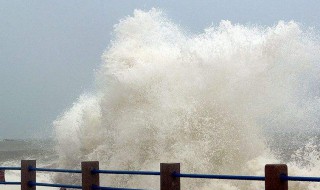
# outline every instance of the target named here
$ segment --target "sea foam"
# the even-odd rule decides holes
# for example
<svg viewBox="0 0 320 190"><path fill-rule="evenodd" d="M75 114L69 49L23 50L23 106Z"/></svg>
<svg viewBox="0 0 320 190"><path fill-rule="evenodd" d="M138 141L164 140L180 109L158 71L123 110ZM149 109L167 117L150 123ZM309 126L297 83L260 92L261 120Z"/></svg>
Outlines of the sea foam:
<svg viewBox="0 0 320 190"><path fill-rule="evenodd" d="M94 92L81 95L71 108L64 113L54 122L59 158L59 168L78 168L81 160L100 160L100 168L126 170L159 170L159 162L181 162L182 172L191 173L237 174L246 175L263 175L264 163L288 163L290 175L319 175L319 154L316 141L311 141L288 157L291 159L283 159L288 152L277 152L270 148L270 143L277 143L277 139L272 139L270 134L288 132L295 134L307 132L318 132L320 111L319 92L320 51L319 40L316 32L302 27L294 21L286 22L280 21L273 26L264 26L233 24L229 21L223 20L218 25L207 28L201 34L192 34L171 21L158 8L147 11L136 10L133 15L120 20L114 27L113 39L102 56L103 62L96 74L96 88ZM263 182L243 182L220 180L182 180L183 187L202 189L252 189L263 188ZM125 187L159 189L159 177L134 177L109 175L101 178L102 185ZM292 189L320 189L318 184L298 183L289 183ZM65 177L59 174L55 179L56 182L80 183L80 176Z"/></svg>

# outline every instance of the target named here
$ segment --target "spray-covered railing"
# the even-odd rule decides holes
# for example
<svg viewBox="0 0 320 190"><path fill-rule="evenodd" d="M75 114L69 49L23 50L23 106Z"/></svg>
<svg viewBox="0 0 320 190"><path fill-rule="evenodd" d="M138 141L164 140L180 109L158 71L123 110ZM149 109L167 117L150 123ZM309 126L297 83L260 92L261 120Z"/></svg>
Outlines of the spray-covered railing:
<svg viewBox="0 0 320 190"><path fill-rule="evenodd" d="M283 164L269 164L265 165L265 176L250 176L228 175L197 174L192 174L180 173L180 163L160 163L160 172L154 171L130 171L108 170L99 170L99 161L83 162L81 164L81 170L56 169L42 168L36 168L36 160L21 160L21 167L0 167L0 185L20 185L22 190L36 190L36 186L54 187L58 187L62 190L69 189L98 190L137 190L139 189L128 188L110 187L100 186L100 174L138 175L151 175L160 176L160 190L180 190L180 178L191 178L214 179L237 180L264 181L265 183L265 190L288 190L288 181L299 181L320 182L320 177L310 177L288 176L288 172L287 165ZM50 172L73 173L82 174L82 184L77 185L69 184L41 183L36 182L36 172ZM15 182L6 182L3 175L3 180L1 180L1 174L4 175L5 170L21 170L21 181Z"/></svg>

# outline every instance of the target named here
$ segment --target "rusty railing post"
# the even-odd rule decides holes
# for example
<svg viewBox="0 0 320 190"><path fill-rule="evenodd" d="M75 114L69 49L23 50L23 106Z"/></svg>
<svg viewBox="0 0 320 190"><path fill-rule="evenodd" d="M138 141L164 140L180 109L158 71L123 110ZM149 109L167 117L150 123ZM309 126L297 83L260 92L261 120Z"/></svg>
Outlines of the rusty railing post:
<svg viewBox="0 0 320 190"><path fill-rule="evenodd" d="M269 164L265 165L265 190L288 190L288 181L284 181L280 179L280 175L287 175L288 173L287 165L283 164Z"/></svg>
<svg viewBox="0 0 320 190"><path fill-rule="evenodd" d="M29 168L31 167L36 168L36 160L21 160L21 190L36 190L36 186L31 186L30 187L29 182L33 181L32 182L36 183L36 171L30 171Z"/></svg>
<svg viewBox="0 0 320 190"><path fill-rule="evenodd" d="M0 170L0 182L5 182L6 181L5 178L5 170Z"/></svg>
<svg viewBox="0 0 320 190"><path fill-rule="evenodd" d="M171 174L176 173L180 173L180 163L161 163L160 166L160 185L161 185L160 189L163 190L180 190L180 177L175 177Z"/></svg>
<svg viewBox="0 0 320 190"><path fill-rule="evenodd" d="M99 170L99 162L97 161L86 161L88 162L83 162L81 163L82 173L82 190L92 190L94 186L100 186L100 184L99 173L92 173L92 170L97 169L95 170Z"/></svg>

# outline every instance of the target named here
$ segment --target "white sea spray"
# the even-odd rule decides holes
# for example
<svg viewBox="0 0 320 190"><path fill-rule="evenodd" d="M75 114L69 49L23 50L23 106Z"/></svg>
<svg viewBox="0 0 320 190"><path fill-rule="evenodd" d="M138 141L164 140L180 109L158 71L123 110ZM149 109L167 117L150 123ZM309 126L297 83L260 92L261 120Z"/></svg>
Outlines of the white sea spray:
<svg viewBox="0 0 320 190"><path fill-rule="evenodd" d="M281 160L278 156L286 152L275 153L269 146L269 133L288 131L318 131L320 111L319 97L320 77L319 72L320 50L318 36L294 22L279 21L276 25L270 27L233 24L229 21L221 21L219 25L208 28L201 34L189 34L171 21L159 10L153 9L147 12L136 10L133 16L129 16L120 21L114 28L114 39L103 55L103 63L96 77L96 90L90 94L81 95L77 102L54 122L59 158L59 168L78 168L81 160L100 160L100 168L127 170L159 170L159 162L181 162L183 172L253 175L263 175L264 164L284 162L289 163L290 175L319 175L318 169L319 155L316 145L307 144L305 149L301 149L289 160ZM263 188L263 182L239 182L220 180L183 180L184 187L202 189L252 189ZM102 177L102 185L159 189L159 179L155 177L131 177L118 175ZM315 189L320 187L318 184L290 183L294 189ZM54 179L58 182L79 183L80 178L75 175L70 178L59 175Z"/></svg>

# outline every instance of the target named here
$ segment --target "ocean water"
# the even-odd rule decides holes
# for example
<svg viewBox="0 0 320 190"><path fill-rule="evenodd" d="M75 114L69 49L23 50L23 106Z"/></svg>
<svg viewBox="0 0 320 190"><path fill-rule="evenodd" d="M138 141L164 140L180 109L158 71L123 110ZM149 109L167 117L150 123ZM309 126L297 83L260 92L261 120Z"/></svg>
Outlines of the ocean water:
<svg viewBox="0 0 320 190"><path fill-rule="evenodd" d="M39 167L56 168L58 164L57 162L58 156L55 150L55 143L52 139L38 140L31 139L27 140L16 140L4 139L0 141L0 166L6 166L21 167L21 160L37 160L37 166ZM5 175L6 181L21 181L20 175L20 171L13 171L9 170L5 171ZM53 182L53 175L49 173L38 173L37 178L38 182L42 182L49 183ZM16 190L20 189L20 186L5 185L1 185L0 188L2 190ZM36 189L43 190L48 188L40 187Z"/></svg>
<svg viewBox="0 0 320 190"><path fill-rule="evenodd" d="M289 175L308 176L320 176L319 131L320 105L320 47L318 31L305 27L293 21L288 22L280 21L272 26L246 25L235 24L225 20L205 29L203 33L193 34L172 21L158 9L147 11L136 10L133 15L124 18L114 26L113 39L103 54L101 67L96 73L96 84L94 92L81 94L73 105L53 122L54 130L54 154L57 158L53 166L60 168L79 168L82 160L100 160L100 168L124 170L152 170L159 171L159 162L181 162L181 172L250 175L264 175L264 165L272 163L286 163L289 168ZM182 179L182 189L218 189L239 190L264 189L264 182L213 180L189 180ZM102 175L101 185L123 187L159 189L159 177L139 176ZM80 176L59 174L50 176L50 180L60 183L80 183ZM311 190L320 188L320 183L289 182L290 189ZM41 164L47 165L48 159Z"/></svg>
<svg viewBox="0 0 320 190"><path fill-rule="evenodd" d="M0 140L0 160L1 162L5 162L15 160L35 158L37 158L46 162L47 160L50 161L55 159L59 156L56 153L53 140L48 139L42 140L33 140L35 139L27 140L15 140L3 139L5 140Z"/></svg>

